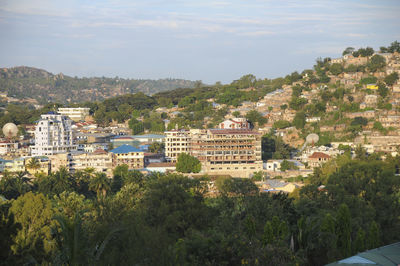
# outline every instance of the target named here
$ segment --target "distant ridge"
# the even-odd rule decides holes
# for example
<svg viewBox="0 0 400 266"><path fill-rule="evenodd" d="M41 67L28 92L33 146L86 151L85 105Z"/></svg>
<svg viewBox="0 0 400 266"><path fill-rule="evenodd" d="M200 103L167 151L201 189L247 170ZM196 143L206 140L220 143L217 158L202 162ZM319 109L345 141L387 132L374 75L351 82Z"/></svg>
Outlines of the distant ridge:
<svg viewBox="0 0 400 266"><path fill-rule="evenodd" d="M45 70L26 66L20 66L9 68L0 68L0 92L5 93L10 97L21 99L32 99L38 103L43 104L48 102L71 103L76 103L88 101L99 101L108 98L129 93L133 93L142 92L148 95L171 90L178 88L193 88L197 82L181 79L160 79L156 80L144 79L125 79L117 77L114 78L100 77L81 78L68 76L61 73L55 74L49 72Z"/></svg>

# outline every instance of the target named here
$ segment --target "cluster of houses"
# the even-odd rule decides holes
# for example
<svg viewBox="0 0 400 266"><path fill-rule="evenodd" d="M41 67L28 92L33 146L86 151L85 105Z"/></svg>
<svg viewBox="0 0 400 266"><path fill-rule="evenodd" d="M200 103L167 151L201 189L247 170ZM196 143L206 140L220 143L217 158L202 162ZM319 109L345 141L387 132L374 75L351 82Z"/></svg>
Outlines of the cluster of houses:
<svg viewBox="0 0 400 266"><path fill-rule="evenodd" d="M145 172L166 172L175 171L175 165L180 154L186 153L198 158L202 166L201 174L218 175L230 175L236 177L251 177L257 172L262 172L270 178L304 176L310 175L315 167L319 167L345 151L339 149L339 144L347 145L353 150L360 145L369 153L382 152L397 155L400 139L396 129L386 136L374 130L375 122L379 122L385 128L400 129L400 114L397 107L400 103L400 85L399 81L392 86L390 102L394 108L387 110L377 109L380 98L377 84L365 84L362 90L354 90L352 101L359 103L359 112L344 112L342 118L353 119L359 116L368 119L368 124L363 126L363 130L351 143L332 143L331 147L309 145L298 154L294 154L291 159L262 161L261 136L271 130L276 122L282 120L292 122L297 113L288 106L291 99L294 85L304 85L302 80L290 85L283 85L282 88L269 93L257 102L244 102L238 107L230 107L226 120L213 129L168 130L162 134L130 135L131 131L126 123L103 128L98 126L89 117L89 108L59 108L58 112L52 112L42 115L35 125L25 127L30 138L22 140L3 139L0 143L0 172L11 172L26 171L33 175L40 172L51 173L65 166L71 173L88 168L92 168L111 177L113 169L119 165L128 165L129 169ZM368 73L356 72L330 76L332 84L341 84L346 88L354 89L362 79L368 77ZM301 132L294 127L274 129L276 135L282 137L283 141L295 147L301 147L305 141L301 138ZM316 116L306 117L306 123L318 124L320 133L331 132L338 134L346 131L348 124L344 123L333 125L324 124L323 118ZM395 72L400 73L400 54L381 54L386 60L385 73L373 73L378 79ZM238 113L244 117L250 110L256 110L269 121L264 126L253 128L246 119L234 117ZM365 65L370 58L347 55L337 59L332 59L330 63L338 63L346 67L353 65ZM319 98L322 91L328 89L326 85L318 87L313 84L299 95L310 103ZM264 181L260 186L266 190L288 191L298 186L294 184ZM169 119L179 116L182 109L176 106L171 108L161 107L154 111L161 113L166 113ZM165 150L156 152L149 150L155 142L163 145ZM325 105L327 113L338 110L338 107L329 102ZM215 111L227 106L215 103L214 99L208 99ZM280 169L283 163L292 165L291 169ZM165 119L165 127L170 121Z"/></svg>

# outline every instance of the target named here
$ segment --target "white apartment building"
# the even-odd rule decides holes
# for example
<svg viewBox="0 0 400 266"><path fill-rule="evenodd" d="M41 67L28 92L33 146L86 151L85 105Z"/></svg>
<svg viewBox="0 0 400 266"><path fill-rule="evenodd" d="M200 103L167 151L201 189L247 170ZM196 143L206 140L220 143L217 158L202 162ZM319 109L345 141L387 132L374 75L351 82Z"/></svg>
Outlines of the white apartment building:
<svg viewBox="0 0 400 266"><path fill-rule="evenodd" d="M0 141L0 155L4 155L8 153L17 151L18 149L18 143L14 142L4 141Z"/></svg>
<svg viewBox="0 0 400 266"><path fill-rule="evenodd" d="M164 132L166 137L165 140L165 152L166 160L170 162L176 162L179 155L179 154L184 153L189 153L190 151L190 145L191 141L190 132L189 130L172 130Z"/></svg>
<svg viewBox="0 0 400 266"><path fill-rule="evenodd" d="M89 112L90 108L87 108L80 107L76 108L58 108L58 113L60 113L62 115L67 116L72 120L78 122L76 121L81 121L85 120L85 117L89 115Z"/></svg>
<svg viewBox="0 0 400 266"><path fill-rule="evenodd" d="M47 113L49 114L41 115L41 118L38 122L35 131L35 145L31 148L31 152L32 156L37 156L50 155L69 152L76 151L77 147L73 141L73 132L71 127L72 121L67 117L63 115L51 113Z"/></svg>

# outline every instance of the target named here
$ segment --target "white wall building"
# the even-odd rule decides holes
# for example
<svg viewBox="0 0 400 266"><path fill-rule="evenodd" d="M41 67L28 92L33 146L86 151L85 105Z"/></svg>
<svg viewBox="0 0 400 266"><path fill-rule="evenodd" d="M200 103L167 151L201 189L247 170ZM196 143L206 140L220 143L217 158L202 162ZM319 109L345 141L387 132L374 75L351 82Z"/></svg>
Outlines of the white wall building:
<svg viewBox="0 0 400 266"><path fill-rule="evenodd" d="M85 120L85 117L89 115L89 112L90 108L87 108L80 107L76 108L58 108L58 113L61 113L59 114L67 116L74 121L81 121Z"/></svg>
<svg viewBox="0 0 400 266"><path fill-rule="evenodd" d="M190 153L190 143L191 139L190 135L190 131L182 129L183 130L172 130L164 132L166 136L165 141L165 152L166 160L169 162L176 162L179 155L179 154L184 153Z"/></svg>
<svg viewBox="0 0 400 266"><path fill-rule="evenodd" d="M0 141L0 155L4 155L11 152L16 152L14 151L18 150L18 143L14 142L4 141Z"/></svg>
<svg viewBox="0 0 400 266"><path fill-rule="evenodd" d="M250 124L247 120L246 118L233 118L224 121L220 123L218 127L222 129L250 129Z"/></svg>
<svg viewBox="0 0 400 266"><path fill-rule="evenodd" d="M49 113L50 114L41 115L41 119L39 120L35 130L35 145L31 149L31 154L34 156L52 155L55 154L76 151L77 147L73 141L73 132L71 127L72 121L67 117L59 114Z"/></svg>

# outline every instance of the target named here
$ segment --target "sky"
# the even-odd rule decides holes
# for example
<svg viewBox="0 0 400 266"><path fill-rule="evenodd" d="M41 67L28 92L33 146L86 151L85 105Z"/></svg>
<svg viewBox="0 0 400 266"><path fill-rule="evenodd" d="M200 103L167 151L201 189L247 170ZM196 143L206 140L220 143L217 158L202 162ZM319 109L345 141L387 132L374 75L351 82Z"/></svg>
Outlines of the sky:
<svg viewBox="0 0 400 266"><path fill-rule="evenodd" d="M254 74L258 78L274 78L311 68L318 57L339 57L344 49L349 46L357 48L369 46L378 49L400 39L400 0L235 0L167 0L17 0L0 0L0 67L28 66L41 68L53 73L62 73L72 76L84 77L100 76L142 79L177 78L200 80L207 84L218 82L229 83L247 74Z"/></svg>

